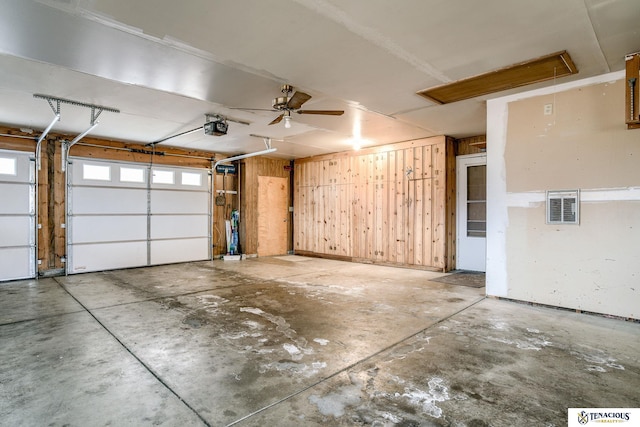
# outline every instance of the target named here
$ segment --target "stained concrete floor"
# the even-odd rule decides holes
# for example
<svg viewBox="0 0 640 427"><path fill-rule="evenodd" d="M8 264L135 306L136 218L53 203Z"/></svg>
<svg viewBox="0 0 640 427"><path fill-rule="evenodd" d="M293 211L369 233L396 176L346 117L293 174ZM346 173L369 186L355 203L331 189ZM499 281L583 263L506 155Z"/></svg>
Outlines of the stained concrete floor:
<svg viewBox="0 0 640 427"><path fill-rule="evenodd" d="M136 426L153 425L176 426L204 425L273 426L365 425L378 426L566 426L568 407L640 407L640 324L487 298L483 289L433 282L443 274L421 271L291 256L232 261L215 261L86 274L0 284L0 426Z"/></svg>

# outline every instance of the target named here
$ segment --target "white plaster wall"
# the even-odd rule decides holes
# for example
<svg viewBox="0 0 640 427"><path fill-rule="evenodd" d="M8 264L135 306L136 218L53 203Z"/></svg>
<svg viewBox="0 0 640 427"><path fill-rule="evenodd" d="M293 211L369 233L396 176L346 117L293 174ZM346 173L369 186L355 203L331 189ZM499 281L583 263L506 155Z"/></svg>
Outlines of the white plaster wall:
<svg viewBox="0 0 640 427"><path fill-rule="evenodd" d="M487 127L488 218L487 229L487 294L516 299L625 317L640 318L640 130L626 130L624 123L624 72L619 72L489 101ZM562 190L581 189L581 225L549 225L545 223L545 190ZM554 115L543 116L543 105L553 104Z"/></svg>

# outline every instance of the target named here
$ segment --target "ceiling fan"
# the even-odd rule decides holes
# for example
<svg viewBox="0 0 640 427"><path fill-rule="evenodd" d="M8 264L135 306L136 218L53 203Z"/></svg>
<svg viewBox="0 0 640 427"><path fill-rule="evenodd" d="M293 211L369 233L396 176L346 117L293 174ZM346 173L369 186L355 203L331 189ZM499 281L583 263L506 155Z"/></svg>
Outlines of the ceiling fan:
<svg viewBox="0 0 640 427"><path fill-rule="evenodd" d="M257 109L237 108L244 110L280 111L283 112L268 124L270 125L274 125L284 120L286 129L291 127L291 113L294 112L301 114L332 115L338 116L344 114L344 110L306 110L300 109L304 103L311 99L311 96L306 93L299 91L295 91L291 97L290 95L294 90L293 86L285 83L280 90L285 96L273 98L272 103L272 110L262 109Z"/></svg>

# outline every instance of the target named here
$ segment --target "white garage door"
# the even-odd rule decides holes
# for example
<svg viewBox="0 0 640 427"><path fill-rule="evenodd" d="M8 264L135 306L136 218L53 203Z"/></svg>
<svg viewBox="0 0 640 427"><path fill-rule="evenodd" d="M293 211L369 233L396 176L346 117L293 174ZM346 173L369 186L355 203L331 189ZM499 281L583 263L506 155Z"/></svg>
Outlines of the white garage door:
<svg viewBox="0 0 640 427"><path fill-rule="evenodd" d="M0 280L9 280L35 277L36 273L35 254L36 247L35 224L35 163L33 154L29 153L0 150Z"/></svg>
<svg viewBox="0 0 640 427"><path fill-rule="evenodd" d="M153 166L136 163L112 162L72 158L68 168L68 253L67 273L75 273L210 259L210 241L211 206L210 175L209 170Z"/></svg>

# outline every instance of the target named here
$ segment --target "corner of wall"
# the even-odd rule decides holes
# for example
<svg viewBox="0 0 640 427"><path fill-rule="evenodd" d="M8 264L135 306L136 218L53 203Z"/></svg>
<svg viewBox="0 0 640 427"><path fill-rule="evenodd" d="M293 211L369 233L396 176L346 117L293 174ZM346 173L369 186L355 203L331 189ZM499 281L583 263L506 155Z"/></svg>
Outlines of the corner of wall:
<svg viewBox="0 0 640 427"><path fill-rule="evenodd" d="M487 223L487 239L486 280L486 294L494 296L507 296L508 290L506 240L506 231L508 224L506 173L505 161L504 156L506 144L508 113L508 103L500 99L487 101Z"/></svg>

